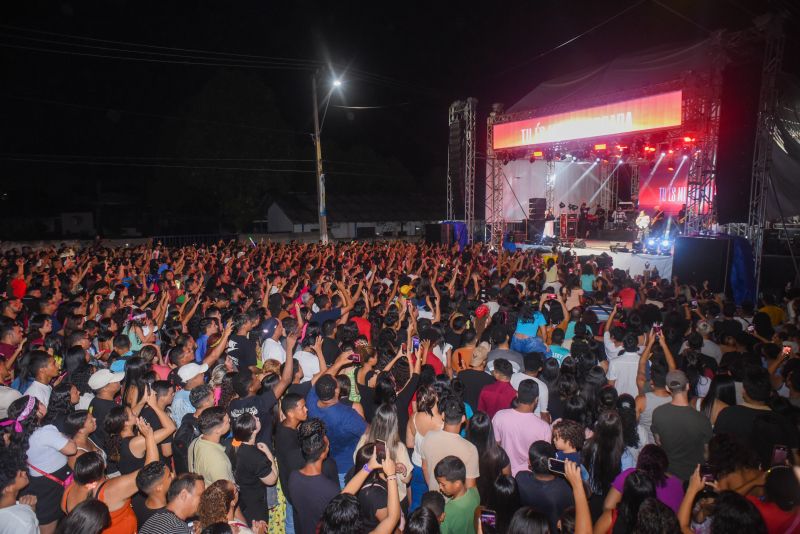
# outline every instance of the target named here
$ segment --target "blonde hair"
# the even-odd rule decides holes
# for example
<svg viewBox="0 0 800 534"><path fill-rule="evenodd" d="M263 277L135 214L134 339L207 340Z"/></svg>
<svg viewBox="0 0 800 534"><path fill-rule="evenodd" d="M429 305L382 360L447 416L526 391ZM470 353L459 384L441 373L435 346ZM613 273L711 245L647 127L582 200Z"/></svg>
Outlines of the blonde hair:
<svg viewBox="0 0 800 534"><path fill-rule="evenodd" d="M470 365L473 367L477 367L482 365L486 362L490 348L489 344L486 342L482 342L478 345L477 345L473 351L471 360Z"/></svg>

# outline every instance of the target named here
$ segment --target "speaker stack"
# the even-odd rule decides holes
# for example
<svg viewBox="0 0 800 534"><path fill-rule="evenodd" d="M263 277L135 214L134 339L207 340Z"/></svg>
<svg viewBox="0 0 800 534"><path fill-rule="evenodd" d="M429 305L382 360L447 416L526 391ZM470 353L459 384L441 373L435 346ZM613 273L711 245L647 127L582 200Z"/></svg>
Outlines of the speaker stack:
<svg viewBox="0 0 800 534"><path fill-rule="evenodd" d="M546 198L529 198L528 226L527 231L528 240L537 242L541 240L543 234L546 215Z"/></svg>

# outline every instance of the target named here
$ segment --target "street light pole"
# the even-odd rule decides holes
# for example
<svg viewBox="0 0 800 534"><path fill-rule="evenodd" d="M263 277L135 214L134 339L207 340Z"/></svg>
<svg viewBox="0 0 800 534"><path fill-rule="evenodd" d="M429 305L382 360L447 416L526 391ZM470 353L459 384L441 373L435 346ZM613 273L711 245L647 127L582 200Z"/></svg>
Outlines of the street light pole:
<svg viewBox="0 0 800 534"><path fill-rule="evenodd" d="M325 185L325 177L323 172L320 135L320 127L318 113L319 104L317 94L316 72L312 77L313 116L314 122L314 138L316 154L316 177L319 225L320 238L323 245L328 245L327 219Z"/></svg>

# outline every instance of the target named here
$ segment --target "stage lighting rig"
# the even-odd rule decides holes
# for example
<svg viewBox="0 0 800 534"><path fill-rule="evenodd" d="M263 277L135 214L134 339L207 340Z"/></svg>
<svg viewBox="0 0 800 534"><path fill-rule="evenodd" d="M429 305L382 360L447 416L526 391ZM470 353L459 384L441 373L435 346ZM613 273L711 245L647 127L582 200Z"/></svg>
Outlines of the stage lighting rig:
<svg viewBox="0 0 800 534"><path fill-rule="evenodd" d="M579 207L580 206L571 203L568 205L568 209L571 211L577 211Z"/></svg>
<svg viewBox="0 0 800 534"><path fill-rule="evenodd" d="M563 201L559 203L559 208L563 210L566 206L566 205Z"/></svg>

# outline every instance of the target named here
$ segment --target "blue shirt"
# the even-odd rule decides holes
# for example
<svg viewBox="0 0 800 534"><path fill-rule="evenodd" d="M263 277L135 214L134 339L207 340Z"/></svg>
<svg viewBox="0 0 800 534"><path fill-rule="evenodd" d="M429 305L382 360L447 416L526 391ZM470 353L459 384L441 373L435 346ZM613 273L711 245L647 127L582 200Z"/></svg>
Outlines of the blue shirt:
<svg viewBox="0 0 800 534"><path fill-rule="evenodd" d="M170 416L179 427L185 414L193 413L197 410L191 405L190 398L190 390L180 390L175 395L170 408Z"/></svg>
<svg viewBox="0 0 800 534"><path fill-rule="evenodd" d="M196 343L195 358L197 363L201 363L206 354L209 335L203 334L197 339Z"/></svg>
<svg viewBox="0 0 800 534"><path fill-rule="evenodd" d="M569 350L559 345L550 345L550 349L552 353L552 357L558 361L559 367L565 358L570 354Z"/></svg>
<svg viewBox="0 0 800 534"><path fill-rule="evenodd" d="M594 274L582 274L580 278L581 288L584 292L590 292L594 291L593 288L593 284L596 278Z"/></svg>
<svg viewBox="0 0 800 534"><path fill-rule="evenodd" d="M318 406L319 399L313 386L307 395L306 402L309 418L315 417L324 421L326 425L326 432L330 445L330 456L335 460L339 473L346 473L354 464L353 458L357 443L366 430L367 425L363 418L354 410L350 407L340 403L324 408Z"/></svg>
<svg viewBox="0 0 800 534"><path fill-rule="evenodd" d="M518 320L515 333L518 333L530 337L534 337L538 335L539 328L546 325L546 322L542 313L538 311L534 313L532 321L525 321L525 322Z"/></svg>

